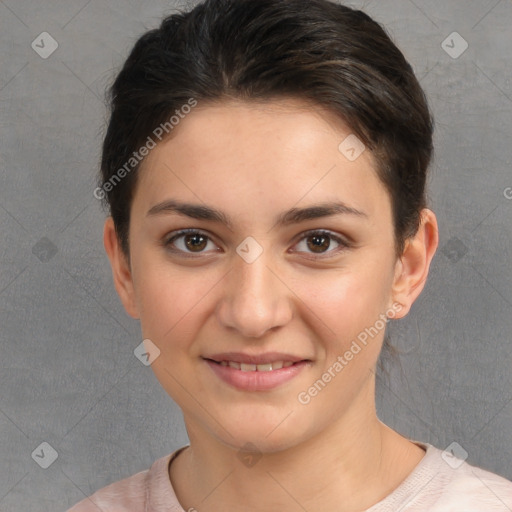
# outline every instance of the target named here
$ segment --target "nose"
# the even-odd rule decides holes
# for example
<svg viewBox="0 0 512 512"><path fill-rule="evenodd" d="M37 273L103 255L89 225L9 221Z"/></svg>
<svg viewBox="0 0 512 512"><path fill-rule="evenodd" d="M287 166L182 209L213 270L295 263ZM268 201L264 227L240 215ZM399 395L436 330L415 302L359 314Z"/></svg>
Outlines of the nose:
<svg viewBox="0 0 512 512"><path fill-rule="evenodd" d="M217 316L219 321L224 327L235 330L244 337L261 337L268 331L287 324L293 316L291 298L293 294L286 285L281 275L271 268L270 262L266 255L270 251L265 251L254 261L250 264L236 254L232 269L225 277L226 281L223 288L223 295L217 307Z"/></svg>

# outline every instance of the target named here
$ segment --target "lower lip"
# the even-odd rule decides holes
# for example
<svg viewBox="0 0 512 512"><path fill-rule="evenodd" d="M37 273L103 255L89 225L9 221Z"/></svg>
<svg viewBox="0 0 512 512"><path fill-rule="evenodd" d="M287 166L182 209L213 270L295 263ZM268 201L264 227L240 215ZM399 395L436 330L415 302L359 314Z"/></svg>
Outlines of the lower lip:
<svg viewBox="0 0 512 512"><path fill-rule="evenodd" d="M238 389L246 391L263 391L273 389L289 381L299 374L309 362L305 361L298 362L289 367L268 371L244 371L234 368L216 363L209 360L205 360L214 373L222 380L228 384Z"/></svg>

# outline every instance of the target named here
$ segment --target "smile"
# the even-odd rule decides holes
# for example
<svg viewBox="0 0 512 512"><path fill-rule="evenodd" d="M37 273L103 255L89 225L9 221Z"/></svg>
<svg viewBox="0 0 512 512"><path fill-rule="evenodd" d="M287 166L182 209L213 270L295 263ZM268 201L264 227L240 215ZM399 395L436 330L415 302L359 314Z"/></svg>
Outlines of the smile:
<svg viewBox="0 0 512 512"><path fill-rule="evenodd" d="M212 371L215 379L219 379L230 386L241 391L268 391L281 386L295 378L309 367L313 363L309 360L298 359L294 361L279 359L256 362L248 362L246 357L246 362L240 362L235 360L220 358L216 360L208 358L203 358L203 360Z"/></svg>
<svg viewBox="0 0 512 512"><path fill-rule="evenodd" d="M244 372L255 372L253 371L266 372L286 368L291 366L295 363L291 361L276 361L268 363L262 364L253 364L241 363L234 361L221 361L216 363L222 366L228 366L235 369L240 370Z"/></svg>

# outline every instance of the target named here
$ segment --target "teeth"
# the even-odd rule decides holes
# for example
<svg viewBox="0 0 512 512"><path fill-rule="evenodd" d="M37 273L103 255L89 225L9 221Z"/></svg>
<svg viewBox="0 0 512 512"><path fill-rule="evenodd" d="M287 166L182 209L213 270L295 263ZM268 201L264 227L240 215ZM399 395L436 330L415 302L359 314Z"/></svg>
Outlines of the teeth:
<svg viewBox="0 0 512 512"><path fill-rule="evenodd" d="M257 371L272 371L273 369L273 364L271 363L267 363L269 364L262 364L256 365Z"/></svg>
<svg viewBox="0 0 512 512"><path fill-rule="evenodd" d="M290 361L276 361L271 363L259 364L252 364L240 363L233 361L220 361L219 365L226 366L246 372L253 371L257 371L266 372L292 366L294 363Z"/></svg>

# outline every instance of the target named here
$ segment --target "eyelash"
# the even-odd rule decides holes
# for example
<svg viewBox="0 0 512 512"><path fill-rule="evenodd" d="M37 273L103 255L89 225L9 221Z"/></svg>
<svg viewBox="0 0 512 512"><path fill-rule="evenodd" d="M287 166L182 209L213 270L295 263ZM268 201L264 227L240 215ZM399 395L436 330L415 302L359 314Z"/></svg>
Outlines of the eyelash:
<svg viewBox="0 0 512 512"><path fill-rule="evenodd" d="M308 253L314 256L308 257L308 259L322 259L328 257L332 257L333 254L337 254L345 249L349 248L351 244L329 231L319 229L321 230L310 230L303 233L302 236L295 245L310 237L326 235L331 240L339 244L340 247L323 253ZM178 253L187 257L193 258L201 256L202 252L194 253L184 251L180 249L171 248L171 245L178 239L188 235L203 235L208 241L212 241L209 235L202 231L191 228L179 231L163 241L163 244L166 249L173 253ZM293 251L297 253L301 251Z"/></svg>

